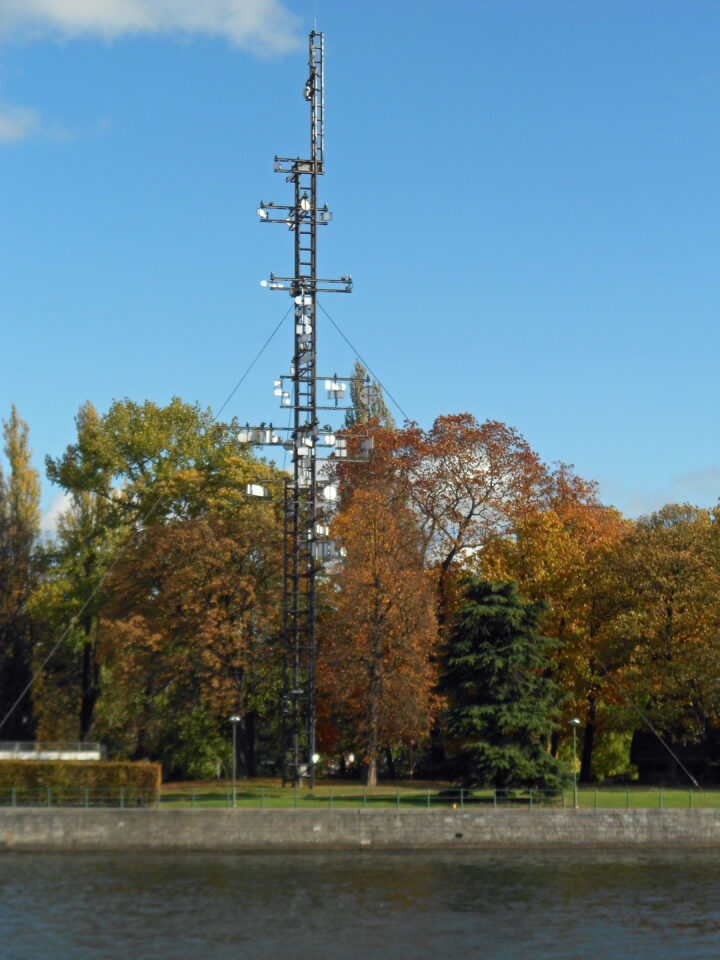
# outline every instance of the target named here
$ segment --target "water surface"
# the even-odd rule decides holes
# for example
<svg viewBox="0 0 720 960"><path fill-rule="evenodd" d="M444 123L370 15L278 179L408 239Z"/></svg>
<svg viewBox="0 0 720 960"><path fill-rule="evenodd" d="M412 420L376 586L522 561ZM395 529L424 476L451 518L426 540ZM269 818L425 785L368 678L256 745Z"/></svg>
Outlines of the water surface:
<svg viewBox="0 0 720 960"><path fill-rule="evenodd" d="M258 960L405 958L530 958L537 960L573 958L655 960L685 957L701 960L720 957L720 869L716 852L691 850L667 852L501 851L214 854L161 853L57 854L4 853L0 855L0 959L5 960Z"/></svg>

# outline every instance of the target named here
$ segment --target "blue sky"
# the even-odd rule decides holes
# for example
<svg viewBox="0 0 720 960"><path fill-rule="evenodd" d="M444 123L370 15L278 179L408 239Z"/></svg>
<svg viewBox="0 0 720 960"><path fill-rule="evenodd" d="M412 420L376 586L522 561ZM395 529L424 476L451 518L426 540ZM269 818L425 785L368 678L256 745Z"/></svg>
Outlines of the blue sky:
<svg viewBox="0 0 720 960"><path fill-rule="evenodd" d="M719 251L720 243L720 3L700 0L495 0L347 0L0 0L0 415L7 417L12 402L29 424L37 465L73 440L76 408L88 398L103 412L116 397L165 402L174 395L218 409L290 303L258 285L269 272L290 273L292 246L285 229L257 223L258 200L286 201L289 187L272 169L273 155L303 155L307 148L307 106L302 96L313 7L326 38L326 173L319 190L336 219L320 236L320 274L355 278L352 296L326 296L322 303L410 416L427 427L438 414L467 411L516 426L544 459L571 462L582 476L598 480L603 498L633 516L675 500L713 506L720 493ZM287 321L224 412L250 421L283 420L272 394L272 379L288 370L293 333ZM321 372L349 373L354 356L327 322L318 326ZM51 509L58 492L44 482L44 508Z"/></svg>

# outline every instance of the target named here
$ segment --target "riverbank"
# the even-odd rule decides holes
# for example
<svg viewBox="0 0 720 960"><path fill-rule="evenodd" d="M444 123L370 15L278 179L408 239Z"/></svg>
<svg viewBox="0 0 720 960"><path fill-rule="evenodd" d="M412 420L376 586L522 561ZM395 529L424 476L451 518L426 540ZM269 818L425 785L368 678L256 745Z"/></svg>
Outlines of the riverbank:
<svg viewBox="0 0 720 960"><path fill-rule="evenodd" d="M544 809L450 810L232 810L78 809L0 808L0 850L105 850L248 851L329 849L568 848L574 847L615 848L644 846L657 847L720 847L720 810L571 810Z"/></svg>

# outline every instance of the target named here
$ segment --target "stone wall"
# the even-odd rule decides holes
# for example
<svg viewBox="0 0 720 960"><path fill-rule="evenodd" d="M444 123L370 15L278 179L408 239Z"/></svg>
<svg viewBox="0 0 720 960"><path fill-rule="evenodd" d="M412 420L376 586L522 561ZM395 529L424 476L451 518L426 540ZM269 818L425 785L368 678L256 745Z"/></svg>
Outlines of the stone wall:
<svg viewBox="0 0 720 960"><path fill-rule="evenodd" d="M409 848L573 847L690 846L720 847L720 810L452 810L448 811L344 810L112 810L0 808L0 849L27 850L118 850L122 849L227 850Z"/></svg>

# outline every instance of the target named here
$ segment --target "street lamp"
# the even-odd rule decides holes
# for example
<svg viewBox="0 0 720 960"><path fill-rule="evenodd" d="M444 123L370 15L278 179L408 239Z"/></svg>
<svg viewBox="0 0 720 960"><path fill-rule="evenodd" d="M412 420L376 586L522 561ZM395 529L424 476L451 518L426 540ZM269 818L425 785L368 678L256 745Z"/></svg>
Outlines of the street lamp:
<svg viewBox="0 0 720 960"><path fill-rule="evenodd" d="M234 809L236 806L236 736L237 724L242 720L239 716L234 714L228 718L232 726L232 805Z"/></svg>
<svg viewBox="0 0 720 960"><path fill-rule="evenodd" d="M573 718L569 721L573 731L573 776L574 788L573 792L574 796L574 808L578 809L577 777L576 752L576 731L581 722L579 718Z"/></svg>

